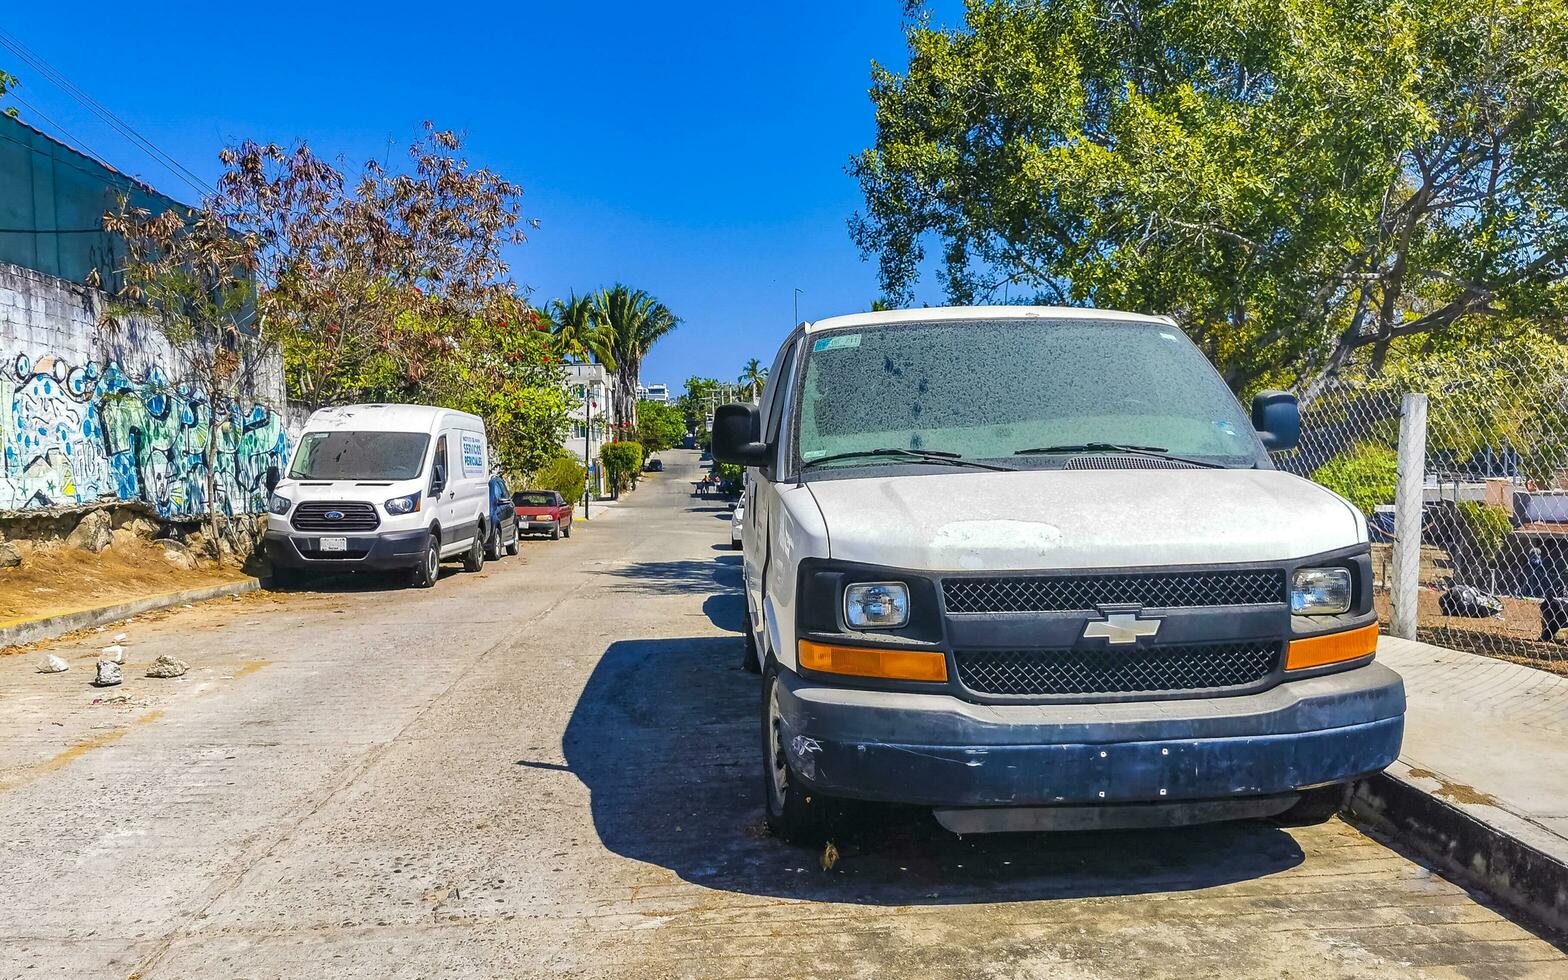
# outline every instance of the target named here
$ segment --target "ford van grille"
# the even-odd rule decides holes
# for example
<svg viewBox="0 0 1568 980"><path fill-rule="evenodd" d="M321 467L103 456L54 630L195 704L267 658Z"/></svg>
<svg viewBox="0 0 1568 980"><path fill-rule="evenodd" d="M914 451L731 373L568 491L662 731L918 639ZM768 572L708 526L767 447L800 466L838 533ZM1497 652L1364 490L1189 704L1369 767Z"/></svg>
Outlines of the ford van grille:
<svg viewBox="0 0 1568 980"><path fill-rule="evenodd" d="M298 531L321 534L360 534L375 530L379 525L379 517L373 504L362 502L321 502L312 501L299 503L294 509L290 525Z"/></svg>
<svg viewBox="0 0 1568 980"><path fill-rule="evenodd" d="M954 613L1091 611L1103 605L1138 605L1147 608L1171 608L1286 603L1285 572L1279 569L1177 573L1137 573L1037 576L993 576L949 578L942 583L947 611Z"/></svg>
<svg viewBox="0 0 1568 980"><path fill-rule="evenodd" d="M1255 642L1159 646L1125 650L1101 649L1077 650L955 650L958 677L967 689L981 695L1033 697L1184 692L1249 687L1264 681L1278 666L1282 647L1279 642Z"/></svg>

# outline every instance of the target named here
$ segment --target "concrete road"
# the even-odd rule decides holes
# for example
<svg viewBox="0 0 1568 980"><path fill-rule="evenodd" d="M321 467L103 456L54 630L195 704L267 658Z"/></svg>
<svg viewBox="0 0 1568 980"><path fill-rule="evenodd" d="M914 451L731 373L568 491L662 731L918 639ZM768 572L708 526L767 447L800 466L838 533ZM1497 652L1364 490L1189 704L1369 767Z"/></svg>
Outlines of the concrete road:
<svg viewBox="0 0 1568 980"><path fill-rule="evenodd" d="M129 624L127 684L105 693L87 686L96 652L117 628L0 661L0 977L629 977L1264 977L1568 975L1561 951L1436 875L1338 821L1302 830L1252 823L1156 833L953 838L918 811L876 810L828 872L814 852L777 843L761 831L755 676L740 672L738 556L728 550L727 511L688 498L694 454L668 453L669 470L564 542L527 541L522 555L465 575L452 568L433 591L402 591L380 583L334 583L317 592L220 601ZM181 680L144 680L145 663L168 651L193 665ZM59 652L74 664L66 674L33 673L41 652Z"/></svg>

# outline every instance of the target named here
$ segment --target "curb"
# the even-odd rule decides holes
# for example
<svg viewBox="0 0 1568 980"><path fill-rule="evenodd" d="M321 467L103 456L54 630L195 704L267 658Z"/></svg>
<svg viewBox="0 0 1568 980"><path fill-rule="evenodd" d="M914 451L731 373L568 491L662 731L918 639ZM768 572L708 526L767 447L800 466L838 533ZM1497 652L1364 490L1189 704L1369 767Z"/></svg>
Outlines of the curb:
<svg viewBox="0 0 1568 980"><path fill-rule="evenodd" d="M1357 781L1350 795L1347 812L1357 822L1403 844L1464 885L1483 892L1512 913L1562 934L1568 934L1568 864L1561 855L1553 855L1528 841L1556 841L1537 826L1505 810L1485 806L1486 820L1464 805L1453 803L1421 788L1396 765L1395 769Z"/></svg>
<svg viewBox="0 0 1568 980"><path fill-rule="evenodd" d="M261 581L255 577L235 582L148 597L123 603L35 620L0 628L0 649L54 638L75 630L103 625L144 613L179 605L250 592L261 587Z"/></svg>

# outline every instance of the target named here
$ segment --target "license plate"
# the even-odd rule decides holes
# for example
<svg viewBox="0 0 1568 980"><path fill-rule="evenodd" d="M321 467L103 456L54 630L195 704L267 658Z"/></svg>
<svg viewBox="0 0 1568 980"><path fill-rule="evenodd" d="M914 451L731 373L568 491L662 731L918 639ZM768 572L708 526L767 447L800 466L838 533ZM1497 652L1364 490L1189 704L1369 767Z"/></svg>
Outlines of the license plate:
<svg viewBox="0 0 1568 980"><path fill-rule="evenodd" d="M321 539L320 546L320 550L327 552L342 552L347 550L347 538L343 537L326 537Z"/></svg>

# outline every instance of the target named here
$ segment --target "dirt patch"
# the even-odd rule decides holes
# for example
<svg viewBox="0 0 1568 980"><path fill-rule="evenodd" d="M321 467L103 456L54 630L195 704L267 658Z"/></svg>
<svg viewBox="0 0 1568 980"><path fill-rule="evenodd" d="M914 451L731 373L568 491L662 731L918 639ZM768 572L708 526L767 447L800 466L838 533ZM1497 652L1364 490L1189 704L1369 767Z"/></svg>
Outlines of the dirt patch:
<svg viewBox="0 0 1568 980"><path fill-rule="evenodd" d="M1409 770L1409 775L1414 778L1430 779L1435 781L1440 785L1435 795L1463 804L1497 806L1496 799L1485 793L1463 784L1451 783L1439 774L1423 769L1413 768Z"/></svg>
<svg viewBox="0 0 1568 980"><path fill-rule="evenodd" d="M0 627L184 590L241 581L248 577L237 567L204 562L192 569L175 568L164 556L162 548L140 540L120 542L97 554L62 546L40 547L30 552L21 566L0 570Z"/></svg>

